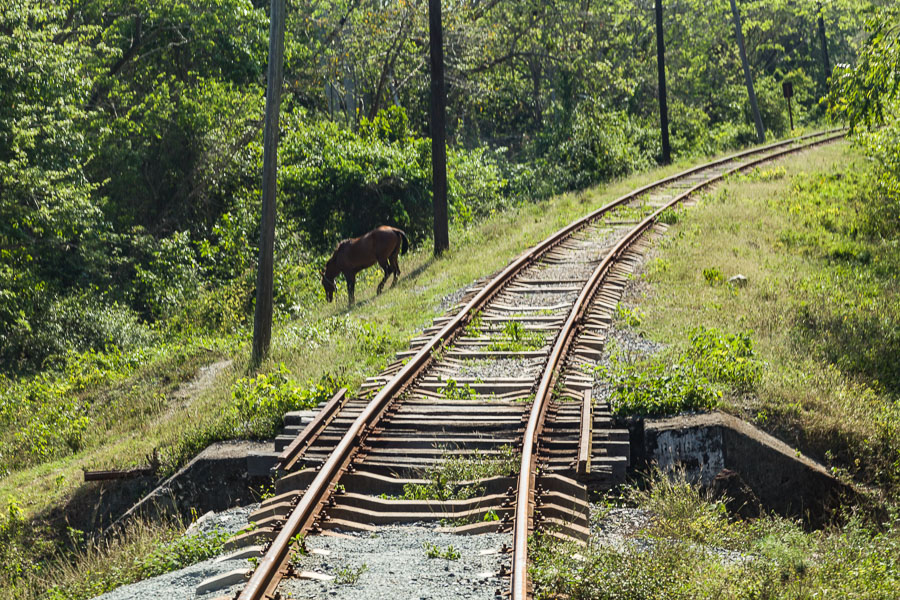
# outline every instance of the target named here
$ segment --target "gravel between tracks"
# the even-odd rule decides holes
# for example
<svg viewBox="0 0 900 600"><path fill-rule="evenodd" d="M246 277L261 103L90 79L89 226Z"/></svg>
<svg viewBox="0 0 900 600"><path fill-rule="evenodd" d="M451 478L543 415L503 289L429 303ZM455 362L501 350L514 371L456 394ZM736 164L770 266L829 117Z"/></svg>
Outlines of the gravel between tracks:
<svg viewBox="0 0 900 600"><path fill-rule="evenodd" d="M458 376L465 377L473 377L486 379L493 378L514 377L518 378L533 377L539 374L545 361L541 358L529 359L499 358L495 359L482 359L466 361L458 370Z"/></svg>
<svg viewBox="0 0 900 600"><path fill-rule="evenodd" d="M511 545L511 534L491 534L463 536L439 532L427 525L383 526L374 534L350 534L346 537L318 536L306 539L310 550L327 551L327 555L311 554L302 558L298 569L336 576L334 580L291 579L283 581L280 590L289 597L352 600L363 598L425 599L434 600L495 599L497 590L508 591L508 576L497 576L502 563L508 563L508 555L498 552L503 544ZM451 545L460 555L457 560L426 557L425 544L432 544L442 551Z"/></svg>

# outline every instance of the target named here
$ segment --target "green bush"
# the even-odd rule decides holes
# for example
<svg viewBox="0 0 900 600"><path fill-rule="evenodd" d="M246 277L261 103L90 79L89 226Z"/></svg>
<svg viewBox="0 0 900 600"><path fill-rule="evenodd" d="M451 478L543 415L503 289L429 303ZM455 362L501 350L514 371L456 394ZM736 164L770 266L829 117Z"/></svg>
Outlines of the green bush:
<svg viewBox="0 0 900 600"><path fill-rule="evenodd" d="M615 362L610 370L610 379L613 389L610 403L615 414L626 415L657 416L671 415L686 411L709 410L717 405L721 397L721 392L715 389L709 380L691 365L680 364L670 365L657 361L632 364Z"/></svg>
<svg viewBox="0 0 900 600"><path fill-rule="evenodd" d="M337 240L360 235L379 225L388 224L403 228L414 242L430 233L433 218L431 200L431 144L430 139L408 135L408 120L403 108L393 107L380 113L371 121L363 120L357 133L329 121L310 119L305 111L297 110L286 114L287 125L281 147L280 195L288 217L296 221L314 248L320 251L330 251ZM482 149L473 150L451 149L448 153L448 178L451 216L464 224L504 205L508 188L497 155Z"/></svg>
<svg viewBox="0 0 900 600"><path fill-rule="evenodd" d="M613 354L608 368L598 368L599 372L607 377L612 387L611 405L615 414L654 416L670 415L685 411L714 409L719 403L725 390L749 390L759 383L763 366L754 358L750 333L726 334L714 328L701 327L690 331L690 342L687 350L671 361L661 357L653 357L637 362L628 362Z"/></svg>
<svg viewBox="0 0 900 600"><path fill-rule="evenodd" d="M230 437L257 439L271 438L283 424L284 414L290 411L311 408L329 399L338 387L337 381L330 375L323 376L322 380L305 388L300 386L290 379L286 368L282 363L276 372L238 379L231 388L231 402L223 416Z"/></svg>
<svg viewBox="0 0 900 600"><path fill-rule="evenodd" d="M646 168L652 164L655 157L659 152L657 131L625 112L609 110L597 100L586 100L577 105L570 129L564 130L548 140L543 169L558 191L581 189L602 181L607 181L615 177Z"/></svg>
<svg viewBox="0 0 900 600"><path fill-rule="evenodd" d="M754 359L753 344L751 337L752 331L733 334L724 333L715 328L706 328L702 326L690 331L690 344L685 356L707 377L716 382L732 384L742 389L749 389L759 382L763 365Z"/></svg>

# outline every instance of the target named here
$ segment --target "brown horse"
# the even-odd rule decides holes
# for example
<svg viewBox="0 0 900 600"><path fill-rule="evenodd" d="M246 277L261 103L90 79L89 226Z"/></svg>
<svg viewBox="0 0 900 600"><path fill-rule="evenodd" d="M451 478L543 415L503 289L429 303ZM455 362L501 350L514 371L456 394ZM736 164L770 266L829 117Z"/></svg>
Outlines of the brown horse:
<svg viewBox="0 0 900 600"><path fill-rule="evenodd" d="M379 295L391 272L395 276L391 286L395 285L400 271L397 258L400 253L406 254L408 250L408 241L404 232L396 228L385 226L381 226L360 237L341 241L326 264L321 280L328 302L332 301L336 288L335 277L342 272L347 282L349 301L351 308L354 302L355 277L358 272L373 265L377 262L384 271L384 276L377 289Z"/></svg>

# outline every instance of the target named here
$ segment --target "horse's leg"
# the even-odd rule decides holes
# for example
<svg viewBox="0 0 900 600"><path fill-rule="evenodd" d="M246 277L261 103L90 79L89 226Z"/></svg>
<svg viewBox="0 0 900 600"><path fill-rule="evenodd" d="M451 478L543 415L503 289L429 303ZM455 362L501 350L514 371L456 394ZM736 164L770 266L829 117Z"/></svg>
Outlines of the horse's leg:
<svg viewBox="0 0 900 600"><path fill-rule="evenodd" d="M384 285L388 278L391 272L391 267L387 260L382 259L378 261L381 268L383 269L384 273L383 279L382 279L377 288L377 295L381 293Z"/></svg>
<svg viewBox="0 0 900 600"><path fill-rule="evenodd" d="M390 258L390 264L394 277L393 276L392 287L396 285L397 281L400 271L398 261L398 253L396 250Z"/></svg>
<svg viewBox="0 0 900 600"><path fill-rule="evenodd" d="M392 283L392 287L396 285L397 281L400 271L398 262L398 258L401 249L401 245L398 238L398 243L391 254L389 258L392 272L393 272L394 276Z"/></svg>
<svg viewBox="0 0 900 600"><path fill-rule="evenodd" d="M351 272L345 272L345 276L347 283L348 291L349 307L352 307L354 303L355 279L355 273Z"/></svg>

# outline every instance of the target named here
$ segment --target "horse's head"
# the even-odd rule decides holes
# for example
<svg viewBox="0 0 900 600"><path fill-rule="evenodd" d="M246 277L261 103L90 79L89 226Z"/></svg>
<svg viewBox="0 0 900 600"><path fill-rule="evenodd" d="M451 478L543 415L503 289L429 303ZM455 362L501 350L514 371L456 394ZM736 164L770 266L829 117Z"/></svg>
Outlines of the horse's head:
<svg viewBox="0 0 900 600"><path fill-rule="evenodd" d="M321 282L324 289L326 298L329 303L333 301L334 293L336 289L336 286L333 279L326 276L326 273L323 271L321 278Z"/></svg>

